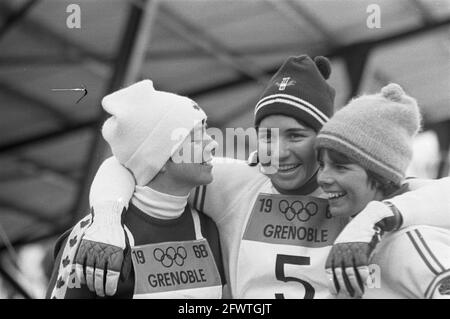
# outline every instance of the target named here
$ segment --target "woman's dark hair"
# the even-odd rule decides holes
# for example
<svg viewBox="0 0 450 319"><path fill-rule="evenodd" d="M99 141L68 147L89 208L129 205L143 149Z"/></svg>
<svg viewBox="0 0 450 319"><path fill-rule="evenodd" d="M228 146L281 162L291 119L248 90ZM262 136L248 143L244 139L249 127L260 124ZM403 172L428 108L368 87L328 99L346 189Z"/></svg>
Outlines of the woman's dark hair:
<svg viewBox="0 0 450 319"><path fill-rule="evenodd" d="M368 182L371 187L379 189L385 197L389 197L392 194L399 190L400 186L374 172L363 167L368 177ZM339 165L355 164L360 165L357 161L344 154L334 150L326 148L319 148L317 154L317 159L319 162L322 161L323 155L324 150L326 150L330 159L335 163Z"/></svg>
<svg viewBox="0 0 450 319"><path fill-rule="evenodd" d="M311 130L315 131L312 127L305 122L298 119L294 117L283 114L270 114L273 115L281 115L293 118L297 123L305 127L306 128L313 129ZM255 128L258 134L260 123L262 120L261 118L261 121L255 127Z"/></svg>

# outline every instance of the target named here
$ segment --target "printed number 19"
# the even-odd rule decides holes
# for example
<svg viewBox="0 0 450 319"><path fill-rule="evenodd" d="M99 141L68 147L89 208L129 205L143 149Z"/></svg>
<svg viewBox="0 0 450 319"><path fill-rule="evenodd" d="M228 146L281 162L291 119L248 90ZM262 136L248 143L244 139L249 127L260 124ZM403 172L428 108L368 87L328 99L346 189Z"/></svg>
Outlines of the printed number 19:
<svg viewBox="0 0 450 319"><path fill-rule="evenodd" d="M304 299L313 299L315 294L314 287L309 283L301 279L294 277L286 277L284 273L284 264L303 265L310 265L310 258L302 256L296 256L277 254L276 263L276 267L275 271L276 275L276 279L285 282L294 281L298 282L304 286L305 290L305 294ZM276 299L284 299L284 295L281 293L276 293L275 296Z"/></svg>
<svg viewBox="0 0 450 319"><path fill-rule="evenodd" d="M263 199L260 199L261 204L260 208L260 212L264 211L264 212L268 213L271 212L272 208L272 199L268 198L270 199L261 198Z"/></svg>
<svg viewBox="0 0 450 319"><path fill-rule="evenodd" d="M133 253L135 257L136 261L138 264L142 264L145 263L145 257L143 253L143 251L139 250L135 251L133 251Z"/></svg>

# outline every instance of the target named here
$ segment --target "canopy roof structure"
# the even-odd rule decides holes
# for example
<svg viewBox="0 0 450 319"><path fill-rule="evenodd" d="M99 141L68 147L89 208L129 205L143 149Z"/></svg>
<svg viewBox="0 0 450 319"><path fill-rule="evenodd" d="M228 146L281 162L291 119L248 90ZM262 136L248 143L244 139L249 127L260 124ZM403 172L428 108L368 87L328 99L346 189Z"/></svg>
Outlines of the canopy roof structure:
<svg viewBox="0 0 450 319"><path fill-rule="evenodd" d="M336 89L336 107L341 107L351 97L363 92L375 92L390 81L401 84L409 94L417 98L424 114L425 128L435 130L440 138L443 161L438 175L448 175L448 156L450 125L450 0L158 0L141 1L137 0L1 0L0 5L0 225L14 247L52 237L69 227L86 212L89 185L97 168L109 151L101 138L100 129L106 115L101 108L101 99L106 94L140 79L151 78L156 88L190 96L208 113L209 126L220 127L251 127L254 106L266 82L288 56L301 54L324 55L331 59L333 69L330 82ZM7 249L6 242L0 240L0 253ZM74 15L79 12L79 28L74 25ZM88 94L78 102L85 87ZM56 89L75 89L81 90L65 91Z"/></svg>

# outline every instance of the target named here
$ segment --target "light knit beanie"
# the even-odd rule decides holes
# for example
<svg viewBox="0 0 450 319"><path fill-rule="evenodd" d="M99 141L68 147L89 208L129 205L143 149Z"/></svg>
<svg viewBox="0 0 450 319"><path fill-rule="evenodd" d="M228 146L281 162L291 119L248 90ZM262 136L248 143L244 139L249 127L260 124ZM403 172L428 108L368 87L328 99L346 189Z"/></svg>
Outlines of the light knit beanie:
<svg viewBox="0 0 450 319"><path fill-rule="evenodd" d="M413 138L420 128L421 116L416 100L406 94L398 84L392 83L382 88L380 93L372 95L366 95L353 99L348 105L337 111L330 121L323 126L316 139L316 148L324 148L334 150L347 156L366 169L373 172L397 185L404 179L406 170L412 158L412 144Z"/></svg>
<svg viewBox="0 0 450 319"><path fill-rule="evenodd" d="M322 56L317 56L313 61L308 55L302 55L297 57L289 57L272 78L262 94L255 108L254 117L255 126L258 126L262 119L270 115L284 115L298 119L318 132L324 123L331 117L334 112L334 104L335 90L326 81L329 77L331 73L331 66L329 60Z"/></svg>
<svg viewBox="0 0 450 319"><path fill-rule="evenodd" d="M134 174L137 185L143 186L153 179L197 124L206 119L206 115L191 99L171 93L155 90L151 80L144 80L106 96L102 99L102 105L105 111L113 116L104 122L102 130L103 136L110 146L115 157Z"/></svg>

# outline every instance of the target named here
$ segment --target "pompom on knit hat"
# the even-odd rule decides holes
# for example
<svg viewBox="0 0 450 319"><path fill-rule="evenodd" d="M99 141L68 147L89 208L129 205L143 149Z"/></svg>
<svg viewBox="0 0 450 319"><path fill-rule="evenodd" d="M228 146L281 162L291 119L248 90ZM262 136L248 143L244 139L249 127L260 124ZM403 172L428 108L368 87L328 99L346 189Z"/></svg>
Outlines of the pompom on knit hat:
<svg viewBox="0 0 450 319"><path fill-rule="evenodd" d="M316 139L316 149L324 148L336 151L347 156L369 171L373 172L399 186L404 179L406 170L412 159L412 146L413 138L420 129L421 115L416 100L406 94L398 84L392 83L382 88L381 93L370 95L364 95L354 99L336 113L331 120L323 126Z"/></svg>
<svg viewBox="0 0 450 319"><path fill-rule="evenodd" d="M152 180L178 148L196 125L206 119L206 115L195 102L186 97L171 93L155 90L152 80L144 80L106 96L102 99L102 105L105 111L112 115L103 125L102 134L110 146L115 157L132 172L136 180L137 185L143 186Z"/></svg>
<svg viewBox="0 0 450 319"><path fill-rule="evenodd" d="M271 115L284 115L295 118L309 126L318 132L324 123L332 116L334 109L334 104L335 90L326 81L329 77L331 73L331 68L329 60L321 55L312 60L308 55L302 55L297 57L289 57L271 79L269 83L263 92L255 108L254 115L254 120L255 126L259 126L259 124L264 117Z"/></svg>

